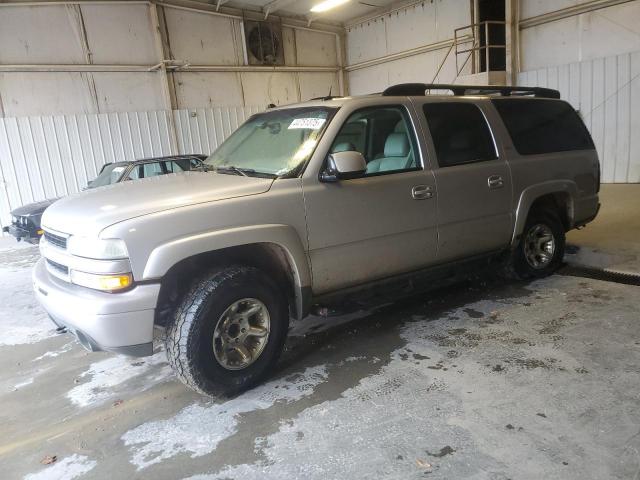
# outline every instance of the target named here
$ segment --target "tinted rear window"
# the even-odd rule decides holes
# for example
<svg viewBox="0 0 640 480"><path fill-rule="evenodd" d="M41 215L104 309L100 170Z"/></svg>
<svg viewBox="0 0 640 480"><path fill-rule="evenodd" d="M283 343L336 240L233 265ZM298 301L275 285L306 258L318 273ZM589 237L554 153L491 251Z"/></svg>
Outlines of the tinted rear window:
<svg viewBox="0 0 640 480"><path fill-rule="evenodd" d="M438 162L441 167L446 167L495 159L497 157L491 133L482 113L478 107L474 104L458 102L454 103L439 103L424 103L423 109L435 147Z"/></svg>
<svg viewBox="0 0 640 480"><path fill-rule="evenodd" d="M566 102L554 100L502 99L492 99L493 103L500 115L512 139L514 145L519 154L524 155L542 154L546 153L593 149L594 146L589 133L575 110Z"/></svg>

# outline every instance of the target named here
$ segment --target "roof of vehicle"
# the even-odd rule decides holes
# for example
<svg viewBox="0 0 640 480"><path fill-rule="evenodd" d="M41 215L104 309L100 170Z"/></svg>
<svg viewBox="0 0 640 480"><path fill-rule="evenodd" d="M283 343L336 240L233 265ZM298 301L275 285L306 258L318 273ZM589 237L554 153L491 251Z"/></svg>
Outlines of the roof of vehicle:
<svg viewBox="0 0 640 480"><path fill-rule="evenodd" d="M116 162L119 163L126 164L130 164L147 163L157 161L165 161L186 159L193 158L197 159L202 161L207 158L207 155L199 154L184 154L180 155L176 155L157 157L149 157L141 159L137 159L132 161L126 162Z"/></svg>
<svg viewBox="0 0 640 480"><path fill-rule="evenodd" d="M116 166L125 166L162 161L179 160L193 158L202 161L206 159L209 155L199 154L183 154L181 155L176 155L156 157L149 157L127 161L121 161L109 163L108 165Z"/></svg>
<svg viewBox="0 0 640 480"><path fill-rule="evenodd" d="M359 99L387 97L443 97L447 98L456 97L473 97L484 96L494 98L499 97L537 99L560 99L560 91L553 89L540 87L480 85L435 84L417 83L405 83L391 86L379 93L359 96L349 96L345 97L335 96L317 97L304 102L271 108L275 109L297 108L304 107L317 107L321 106L338 108L352 100ZM433 91L439 93L431 93ZM452 93L444 93L446 91Z"/></svg>

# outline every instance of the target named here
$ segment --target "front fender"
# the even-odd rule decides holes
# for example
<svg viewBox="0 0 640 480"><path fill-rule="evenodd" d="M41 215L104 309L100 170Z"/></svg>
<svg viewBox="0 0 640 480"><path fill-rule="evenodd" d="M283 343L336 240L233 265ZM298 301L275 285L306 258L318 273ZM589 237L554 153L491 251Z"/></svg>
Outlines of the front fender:
<svg viewBox="0 0 640 480"><path fill-rule="evenodd" d="M530 209L533 203L539 198L545 195L554 194L567 194L571 202L568 209L567 213L570 225L573 225L573 202L578 193L578 188L575 182L568 180L553 180L536 184L526 188L522 192L518 201L515 214L516 218L512 238L512 246L516 246L520 236L523 232Z"/></svg>
<svg viewBox="0 0 640 480"><path fill-rule="evenodd" d="M293 227L281 224L268 224L264 225L238 227L201 233L182 237L163 244L155 248L151 253L144 268L142 280L152 280L162 278L172 266L192 256L225 248L246 245L264 243L274 244L283 249L287 256L294 282L297 312L304 312L308 307L308 298L312 280L308 258L298 234Z"/></svg>
<svg viewBox="0 0 640 480"><path fill-rule="evenodd" d="M297 284L301 286L311 286L311 274L307 257L300 239L296 231L288 225L270 224L266 225L237 227L226 229L200 233L179 238L168 242L157 247L151 252L144 269L143 280L147 280L161 278L172 266L189 257L199 254L230 247L261 243L271 243L282 247L287 253L294 275Z"/></svg>

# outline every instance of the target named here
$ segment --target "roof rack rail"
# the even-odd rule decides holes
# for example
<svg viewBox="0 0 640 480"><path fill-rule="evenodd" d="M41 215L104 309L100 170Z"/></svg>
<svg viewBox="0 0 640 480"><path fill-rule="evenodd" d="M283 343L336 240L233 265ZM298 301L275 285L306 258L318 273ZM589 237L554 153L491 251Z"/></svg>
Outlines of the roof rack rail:
<svg viewBox="0 0 640 480"><path fill-rule="evenodd" d="M538 87L506 86L470 85L444 84L405 83L391 86L384 90L382 96L425 96L427 90L450 90L455 96L476 95L493 95L498 94L502 96L532 96L540 98L547 98L560 99L560 92L554 89Z"/></svg>
<svg viewBox="0 0 640 480"><path fill-rule="evenodd" d="M315 97L310 99L309 101L318 101L316 100L328 101L339 98L343 98L343 96L337 95L326 95L328 96Z"/></svg>

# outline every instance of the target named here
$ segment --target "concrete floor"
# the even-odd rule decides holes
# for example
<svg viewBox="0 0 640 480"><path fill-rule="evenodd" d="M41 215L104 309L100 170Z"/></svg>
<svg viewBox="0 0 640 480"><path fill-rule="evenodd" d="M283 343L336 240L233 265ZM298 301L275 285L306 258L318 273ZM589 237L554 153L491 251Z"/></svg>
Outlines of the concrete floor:
<svg viewBox="0 0 640 480"><path fill-rule="evenodd" d="M173 378L162 352L142 360L103 354L88 354L66 335L56 335L30 293L29 270L38 250L2 240L0 253L0 324L4 330L0 340L0 462L3 478L53 479L62 478L245 479L296 478L315 479L378 478L569 479L640 478L640 325L638 321L638 287L559 274L540 281L510 284L492 279L478 280L422 296L372 313L326 321L311 317L294 327L280 368L267 383L234 399L216 403L193 394ZM585 230L570 233L570 242L580 247L567 261L640 273L640 185L604 186L602 215ZM47 455L58 459L48 466L41 463Z"/></svg>

